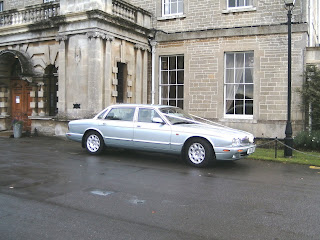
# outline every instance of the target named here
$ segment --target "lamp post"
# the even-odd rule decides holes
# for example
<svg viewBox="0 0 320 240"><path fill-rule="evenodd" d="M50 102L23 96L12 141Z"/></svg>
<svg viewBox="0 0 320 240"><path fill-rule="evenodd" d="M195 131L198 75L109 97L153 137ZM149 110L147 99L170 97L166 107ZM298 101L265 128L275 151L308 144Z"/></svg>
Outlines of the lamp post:
<svg viewBox="0 0 320 240"><path fill-rule="evenodd" d="M292 155L293 140L292 135L291 113L291 61L292 63L291 56L291 25L292 11L294 7L295 3L295 0L284 0L285 6L285 7L288 11L287 15L288 17L288 69L288 89L287 116L287 120L285 132L285 145L284 156L287 157L291 157Z"/></svg>

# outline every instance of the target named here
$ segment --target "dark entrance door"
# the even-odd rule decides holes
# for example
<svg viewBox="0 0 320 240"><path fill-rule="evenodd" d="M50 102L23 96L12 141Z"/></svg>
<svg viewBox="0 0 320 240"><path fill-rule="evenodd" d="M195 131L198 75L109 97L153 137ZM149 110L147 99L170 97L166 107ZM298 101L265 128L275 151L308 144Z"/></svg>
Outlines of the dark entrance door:
<svg viewBox="0 0 320 240"><path fill-rule="evenodd" d="M21 80L11 80L12 85L11 90L11 94L12 98L11 103L11 112L12 120L15 119L24 121L23 128L26 131L31 131L31 120L27 118L32 115L32 110L30 107L31 98L30 96L30 92L32 89L28 82Z"/></svg>
<svg viewBox="0 0 320 240"><path fill-rule="evenodd" d="M125 101L127 90L127 65L124 63L122 63L118 62L117 65L118 69L118 73L117 77L118 81L117 89L118 95L116 98L116 102L119 103L125 103Z"/></svg>

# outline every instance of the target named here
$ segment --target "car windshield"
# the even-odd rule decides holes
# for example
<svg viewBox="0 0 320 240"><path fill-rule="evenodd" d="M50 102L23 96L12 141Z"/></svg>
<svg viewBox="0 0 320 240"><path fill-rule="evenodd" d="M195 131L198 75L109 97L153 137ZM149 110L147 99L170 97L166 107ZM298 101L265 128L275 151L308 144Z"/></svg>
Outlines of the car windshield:
<svg viewBox="0 0 320 240"><path fill-rule="evenodd" d="M160 110L166 117L170 122L172 124L192 124L194 120L192 117L181 109L177 107L166 107L164 108L160 108Z"/></svg>

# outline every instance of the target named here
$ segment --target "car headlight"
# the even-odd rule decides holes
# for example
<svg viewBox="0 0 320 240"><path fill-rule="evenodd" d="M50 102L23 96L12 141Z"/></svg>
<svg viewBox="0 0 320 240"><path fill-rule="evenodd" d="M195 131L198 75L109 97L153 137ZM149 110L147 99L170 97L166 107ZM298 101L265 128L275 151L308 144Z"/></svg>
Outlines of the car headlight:
<svg viewBox="0 0 320 240"><path fill-rule="evenodd" d="M235 147L236 146L240 146L241 142L242 141L238 138L233 138L232 142L232 146Z"/></svg>

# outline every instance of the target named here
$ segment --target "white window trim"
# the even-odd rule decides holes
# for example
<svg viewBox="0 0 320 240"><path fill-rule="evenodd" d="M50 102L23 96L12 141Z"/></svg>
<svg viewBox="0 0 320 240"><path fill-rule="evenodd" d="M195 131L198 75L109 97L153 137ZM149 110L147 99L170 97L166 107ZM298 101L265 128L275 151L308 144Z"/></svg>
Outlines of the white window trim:
<svg viewBox="0 0 320 240"><path fill-rule="evenodd" d="M184 15L184 10L185 0L182 0L183 4L183 11L179 13L167 14L165 14L165 8L164 6L165 2L164 1L166 0L162 0L161 3L161 19L159 19L157 20L170 19L179 18L180 16Z"/></svg>
<svg viewBox="0 0 320 240"><path fill-rule="evenodd" d="M225 4L225 9L222 10L222 13L226 14L230 13L245 12L255 11L257 10L255 6L255 1L257 0L252 0L252 5L244 6L233 7L229 7L229 0L224 0L226 5Z"/></svg>
<svg viewBox="0 0 320 240"><path fill-rule="evenodd" d="M223 99L223 109L224 119L228 119L243 120L253 120L253 115L255 114L250 115L240 114L226 114L226 86L225 88L226 84L225 85L226 79L225 69L226 65L226 53L238 53L236 52L225 52L224 55L224 80L223 85L224 91L223 89L224 94ZM255 101L253 97L253 106ZM249 51L240 51L243 52L251 52ZM253 80L253 87L254 85L254 78ZM252 52L254 52L253 50ZM254 109L254 106L253 107Z"/></svg>
<svg viewBox="0 0 320 240"><path fill-rule="evenodd" d="M226 14L230 13L243 12L249 12L258 10L255 8L257 7L251 6L246 6L244 7L235 7L229 8L222 10L222 13Z"/></svg>
<svg viewBox="0 0 320 240"><path fill-rule="evenodd" d="M159 81L158 85L159 89L158 90L159 95L158 97L160 106L161 105L163 104L162 101L163 100L162 95L162 86L166 86L163 84L162 83L162 77L161 58L164 57L176 57L181 56L186 57L182 54L178 54L174 55L163 55L159 56ZM177 96L176 97L175 101L182 100L183 102L183 107L185 103L185 77L184 80L183 84L174 84L177 86L183 86L184 90L184 94L182 99ZM185 66L183 70L185 74ZM168 83L168 86L173 85ZM169 101L169 97L168 95L168 99ZM168 106L172 106L170 105L168 104ZM169 66L167 67L169 68ZM169 69L167 70L169 71ZM177 72L177 69L176 70ZM168 80L169 82L169 79Z"/></svg>
<svg viewBox="0 0 320 240"><path fill-rule="evenodd" d="M157 20L160 21L168 20L173 19L179 19L186 18L186 15L184 14L181 14L177 15L165 15L161 17L157 17Z"/></svg>

